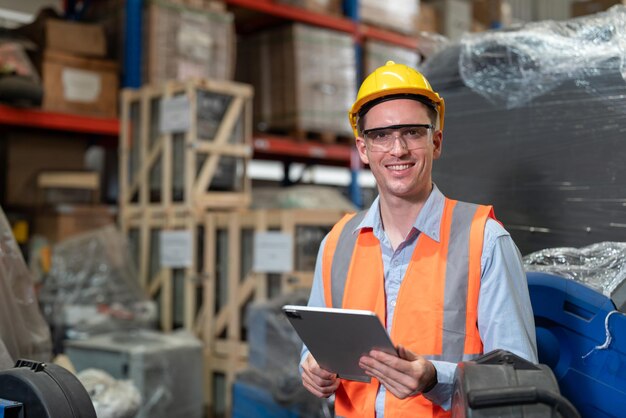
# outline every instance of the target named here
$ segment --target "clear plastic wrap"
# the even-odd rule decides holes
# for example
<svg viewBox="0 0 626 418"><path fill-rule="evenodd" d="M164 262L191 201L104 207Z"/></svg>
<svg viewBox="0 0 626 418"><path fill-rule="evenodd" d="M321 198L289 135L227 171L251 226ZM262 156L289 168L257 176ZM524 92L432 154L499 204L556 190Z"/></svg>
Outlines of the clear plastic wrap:
<svg viewBox="0 0 626 418"><path fill-rule="evenodd" d="M270 393L278 404L298 407L303 417L324 417L327 409L327 405L324 400L317 399L302 386L299 365L302 342L280 308L286 304L306 305L308 298L308 291L302 290L291 294L282 295L265 302L258 302L249 306L246 313L246 325L248 330L249 352L249 368L238 375L238 380L248 383Z"/></svg>
<svg viewBox="0 0 626 418"><path fill-rule="evenodd" d="M451 44L424 62L422 71L433 87L446 101L443 154L433 165L433 179L443 193L456 199L493 205L497 217L512 235L522 254L555 247L581 247L604 241L623 241L626 224L624 189L626 182L626 89L623 64L626 60L623 53L625 7L620 7L597 15L561 22L541 22L499 32L491 32L467 36L461 44ZM520 56L529 57L541 65L520 67ZM516 41L525 52L520 55Z"/></svg>
<svg viewBox="0 0 626 418"><path fill-rule="evenodd" d="M588 286L610 298L614 292L626 278L626 242L603 242L580 248L552 248L546 249L526 255L522 260L527 271L550 273L575 280Z"/></svg>
<svg viewBox="0 0 626 418"><path fill-rule="evenodd" d="M257 188L253 189L253 196L252 207L256 209L292 209L296 208L309 209L335 209L349 211L356 211L356 207L337 189L332 187L307 185L299 185L281 189L273 188Z"/></svg>
<svg viewBox="0 0 626 418"><path fill-rule="evenodd" d="M131 380L138 390L141 398L141 406L135 418L161 418L172 417L203 418L203 347L201 341L187 331L180 331L169 334L148 330L121 331L94 336L84 340L67 342L66 354L78 372L91 368L103 370L116 379Z"/></svg>
<svg viewBox="0 0 626 418"><path fill-rule="evenodd" d="M581 88L585 87L586 78L616 70L626 78L626 7L616 6L606 12L565 21L545 21L529 23L518 29L465 35L462 39L459 66L461 76L465 84L495 104L511 108L518 107L555 88L566 80L580 80Z"/></svg>
<svg viewBox="0 0 626 418"><path fill-rule="evenodd" d="M134 418L139 410L141 405L141 395L136 387L131 381L125 380L117 380L107 373L98 369L86 369L77 374L77 377L87 391L92 401L98 418Z"/></svg>
<svg viewBox="0 0 626 418"><path fill-rule="evenodd" d="M62 241L53 247L51 269L42 286L40 298L44 313L49 322L62 331L67 329L67 336L74 338L82 338L91 334L96 334L119 329L154 326L156 319L156 310L139 285L135 266L131 259L126 240L112 225Z"/></svg>
<svg viewBox="0 0 626 418"><path fill-rule="evenodd" d="M33 281L4 213L0 207L0 368L12 367L17 358L26 358L45 362L51 359L52 351L50 331L39 309L33 285Z"/></svg>

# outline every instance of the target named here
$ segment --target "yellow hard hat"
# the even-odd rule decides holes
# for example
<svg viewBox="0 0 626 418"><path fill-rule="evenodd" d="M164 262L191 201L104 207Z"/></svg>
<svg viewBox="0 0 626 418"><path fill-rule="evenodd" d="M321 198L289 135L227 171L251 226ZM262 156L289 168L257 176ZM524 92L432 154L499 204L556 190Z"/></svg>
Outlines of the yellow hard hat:
<svg viewBox="0 0 626 418"><path fill-rule="evenodd" d="M409 94L423 96L429 99L436 107L439 118L439 129L443 131L445 107L444 100L434 91L426 78L419 72L403 64L397 64L392 61L388 61L385 65L378 68L367 77L361 85L357 95L357 98L349 112L349 119L356 138L358 134L357 129L357 116L364 105L377 99L387 96L401 94Z"/></svg>

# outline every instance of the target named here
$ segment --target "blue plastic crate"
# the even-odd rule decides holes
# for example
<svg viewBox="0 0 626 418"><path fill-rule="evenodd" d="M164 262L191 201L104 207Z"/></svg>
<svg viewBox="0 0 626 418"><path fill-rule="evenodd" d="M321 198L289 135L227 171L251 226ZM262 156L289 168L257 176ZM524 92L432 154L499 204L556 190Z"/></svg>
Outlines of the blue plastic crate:
<svg viewBox="0 0 626 418"><path fill-rule="evenodd" d="M233 398L232 418L297 418L301 416L297 407L293 407L287 408L276 403L270 393L263 389L255 386L238 381L235 381L232 388L233 394Z"/></svg>
<svg viewBox="0 0 626 418"><path fill-rule="evenodd" d="M615 308L611 300L600 293L584 285L569 279L542 273L528 273L527 276L536 325L539 361L551 367L557 379L561 391L576 407L583 417L595 418L614 417L626 417L626 316L619 314L611 315L609 326L613 339L608 349L594 351L584 358L594 347L602 345L606 341L605 318Z"/></svg>

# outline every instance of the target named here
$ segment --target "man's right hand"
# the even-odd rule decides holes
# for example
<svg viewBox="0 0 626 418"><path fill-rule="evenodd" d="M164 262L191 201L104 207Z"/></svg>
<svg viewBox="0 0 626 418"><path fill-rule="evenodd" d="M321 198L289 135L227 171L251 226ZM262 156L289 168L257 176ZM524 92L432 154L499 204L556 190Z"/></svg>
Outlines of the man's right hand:
<svg viewBox="0 0 626 418"><path fill-rule="evenodd" d="M314 395L320 398L327 398L334 394L339 385L340 381L335 373L332 373L321 368L311 354L309 353L306 359L302 364L303 371L302 376L302 381L305 388Z"/></svg>

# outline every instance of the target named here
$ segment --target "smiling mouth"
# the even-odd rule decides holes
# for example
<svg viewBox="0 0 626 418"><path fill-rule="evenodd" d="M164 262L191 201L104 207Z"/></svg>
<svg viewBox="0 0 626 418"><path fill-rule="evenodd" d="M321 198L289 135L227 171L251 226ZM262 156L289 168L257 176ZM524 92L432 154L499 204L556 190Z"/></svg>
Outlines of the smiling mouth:
<svg viewBox="0 0 626 418"><path fill-rule="evenodd" d="M414 165L412 164L404 163L406 164L399 164L387 165L386 168L390 170L397 171L405 170L408 169Z"/></svg>

